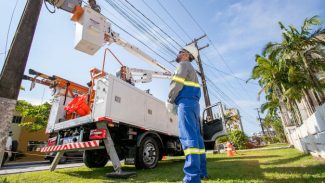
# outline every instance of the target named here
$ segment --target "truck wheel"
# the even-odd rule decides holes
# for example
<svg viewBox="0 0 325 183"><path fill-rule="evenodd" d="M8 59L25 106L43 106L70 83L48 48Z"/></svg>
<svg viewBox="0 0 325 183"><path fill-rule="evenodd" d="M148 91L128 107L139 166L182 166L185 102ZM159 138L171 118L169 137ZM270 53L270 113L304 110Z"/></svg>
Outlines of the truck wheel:
<svg viewBox="0 0 325 183"><path fill-rule="evenodd" d="M143 140L140 144L140 146L137 151L137 157L136 155L135 165L137 169L148 169L155 168L157 165L159 158L159 147L155 139L151 137L147 137L143 139Z"/></svg>
<svg viewBox="0 0 325 183"><path fill-rule="evenodd" d="M107 163L109 159L108 155L107 154L106 149L100 149L96 150L85 150L83 156L83 161L88 168L95 168L104 167Z"/></svg>

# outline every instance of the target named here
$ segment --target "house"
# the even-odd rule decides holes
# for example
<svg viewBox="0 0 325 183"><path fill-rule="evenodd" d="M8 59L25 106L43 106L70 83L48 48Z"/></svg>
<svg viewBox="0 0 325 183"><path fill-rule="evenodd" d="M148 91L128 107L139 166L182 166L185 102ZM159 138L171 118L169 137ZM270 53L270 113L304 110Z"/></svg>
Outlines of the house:
<svg viewBox="0 0 325 183"><path fill-rule="evenodd" d="M31 131L26 127L20 125L22 121L27 120L17 113L16 112L12 120L11 127L13 143L13 152L17 152L15 157L22 157L17 159L19 160L17 161L31 161L44 160L43 154L39 152L36 151L36 148L45 146L47 144L48 134L45 133L45 129L40 130L36 131Z"/></svg>

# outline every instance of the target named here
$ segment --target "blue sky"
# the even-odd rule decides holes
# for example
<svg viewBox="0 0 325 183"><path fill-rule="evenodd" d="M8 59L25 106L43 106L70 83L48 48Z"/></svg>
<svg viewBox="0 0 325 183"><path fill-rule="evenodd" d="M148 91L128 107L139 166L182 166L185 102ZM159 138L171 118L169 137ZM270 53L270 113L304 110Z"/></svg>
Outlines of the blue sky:
<svg viewBox="0 0 325 183"><path fill-rule="evenodd" d="M254 55L260 53L264 45L270 41L280 41L281 33L277 22L281 21L285 24L300 26L305 18L318 15L325 19L325 2L321 0L272 0L268 1L256 0L207 0L203 1L187 0L181 1L208 35L210 40L214 43L215 49L212 45L201 51L202 58L205 63L205 71L208 76L219 89L228 96L214 92L214 89L210 89L212 104L221 100L229 107L237 107L240 111L245 132L249 135L260 130L256 117L257 115L255 108L259 107L263 100L258 101L256 96L259 89L255 82L247 84L241 80L234 78L234 76L245 80L249 78L250 72L254 64ZM50 75L57 75L84 85L89 81L89 70L94 67L101 68L104 50L102 48L95 56L89 56L74 49L74 39L75 25L70 20L70 14L58 9L55 14L50 14L43 5L26 70L31 68ZM202 30L195 24L177 1L159 1L168 11L182 28L179 28L163 9L157 0L135 0L130 2L178 42L182 45L203 34ZM98 4L102 6L102 13L159 52L163 52L162 48L153 44L147 35L138 31L120 15L107 3L103 0L98 0ZM16 0L2 2L2 10L0 14L2 25L0 29L0 53L5 52L6 38L10 19ZM20 93L19 98L38 104L51 98L51 91L44 86L39 85L32 91L28 90L30 82L21 83L27 90ZM115 45L108 45L124 63L130 67L135 67L149 69L158 69L152 67ZM151 84L137 84L142 89L150 89L152 94L164 101L167 97L169 81L155 79ZM117 32L126 40L142 49L173 71L174 68L162 60L154 53L113 25L113 29ZM25 4L25 0L19 0L8 36L8 48L9 46ZM119 69L119 65L109 56L106 66L107 72L114 73ZM165 25L146 5L150 6L169 26ZM0 54L0 67L2 67L5 59L5 54ZM203 39L200 46L209 43L208 39ZM168 55L164 57L171 61L175 56ZM229 74L225 74L212 68L214 67ZM154 26L151 31L155 31ZM186 30L186 35L182 30Z"/></svg>

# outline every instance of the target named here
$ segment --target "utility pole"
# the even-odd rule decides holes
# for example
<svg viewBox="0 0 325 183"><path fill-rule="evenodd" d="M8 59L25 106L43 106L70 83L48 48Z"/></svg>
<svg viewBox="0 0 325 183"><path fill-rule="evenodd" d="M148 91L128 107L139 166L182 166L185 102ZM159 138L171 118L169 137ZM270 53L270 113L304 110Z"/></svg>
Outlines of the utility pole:
<svg viewBox="0 0 325 183"><path fill-rule="evenodd" d="M202 85L205 102L206 107L212 106L211 105L210 99L207 86L206 81L204 70L202 65L202 61L199 52L198 55L197 60L196 60L199 67L200 74L202 82ZM193 42L198 50L199 51L209 46L209 44L206 45L200 48L198 46L198 41L207 36L206 35L206 34L202 36L193 40L191 43L187 44L188 45L193 44ZM209 121L213 119L212 107L207 110L207 120Z"/></svg>
<svg viewBox="0 0 325 183"><path fill-rule="evenodd" d="M260 116L260 112L258 108L256 108L258 115L258 117L262 131L263 135L265 135L264 126L263 128L262 120Z"/></svg>
<svg viewBox="0 0 325 183"><path fill-rule="evenodd" d="M0 139L0 167L2 162L6 144L6 140L8 136L10 125L15 108L24 72L28 58L29 53L34 35L37 23L40 13L43 1L44 0L27 0L25 7L12 42L10 48L0 75Z"/></svg>

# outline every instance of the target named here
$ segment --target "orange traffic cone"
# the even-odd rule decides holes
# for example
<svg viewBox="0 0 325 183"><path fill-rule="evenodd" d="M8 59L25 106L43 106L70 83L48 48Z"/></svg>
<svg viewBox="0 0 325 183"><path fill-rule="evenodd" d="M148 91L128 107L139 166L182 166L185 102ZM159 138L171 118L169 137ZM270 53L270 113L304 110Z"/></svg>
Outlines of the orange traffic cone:
<svg viewBox="0 0 325 183"><path fill-rule="evenodd" d="M226 145L227 149L227 157L231 157L235 156L234 152L234 148L232 144L229 142L228 141Z"/></svg>

